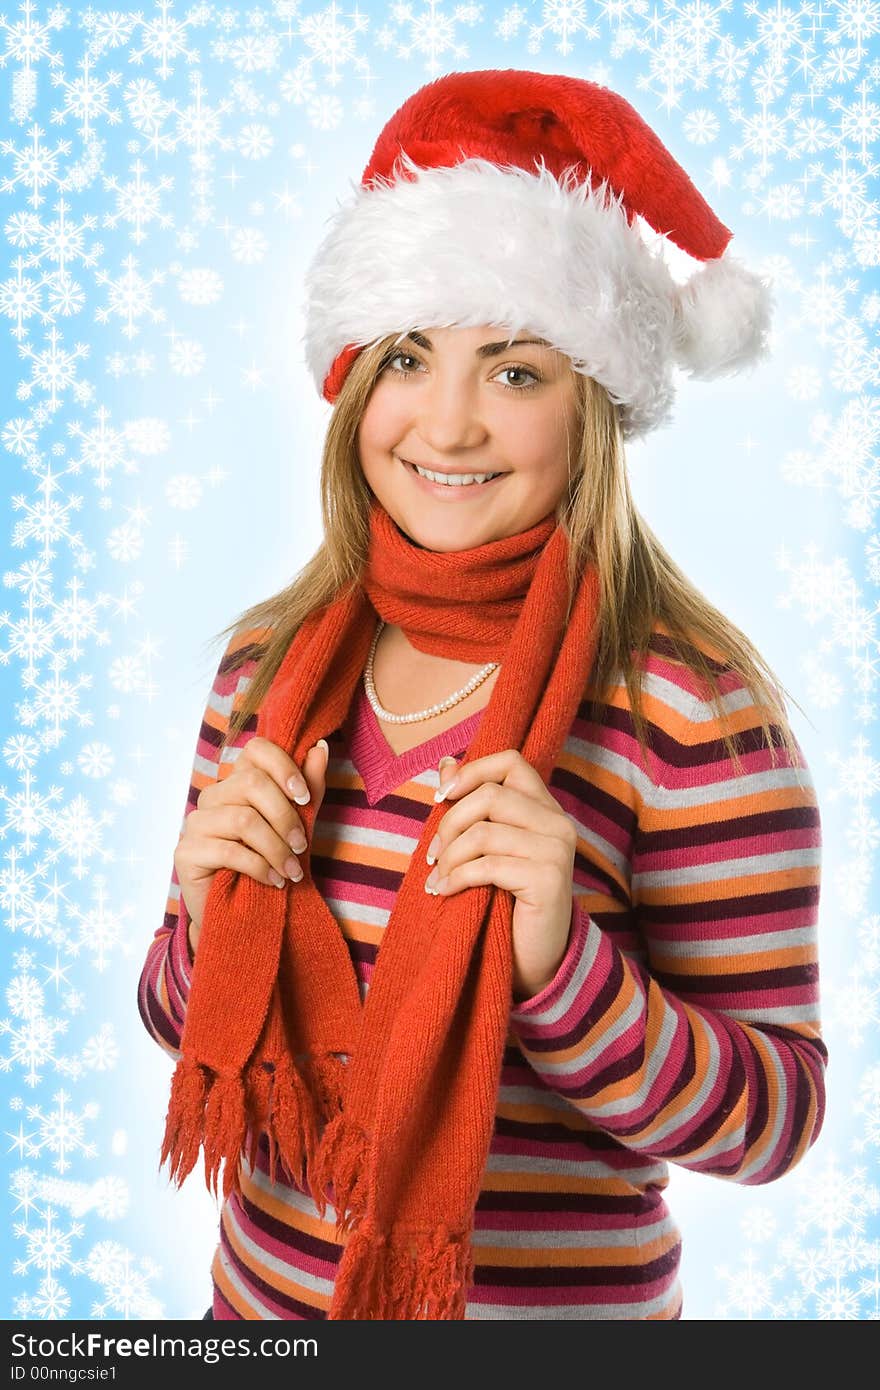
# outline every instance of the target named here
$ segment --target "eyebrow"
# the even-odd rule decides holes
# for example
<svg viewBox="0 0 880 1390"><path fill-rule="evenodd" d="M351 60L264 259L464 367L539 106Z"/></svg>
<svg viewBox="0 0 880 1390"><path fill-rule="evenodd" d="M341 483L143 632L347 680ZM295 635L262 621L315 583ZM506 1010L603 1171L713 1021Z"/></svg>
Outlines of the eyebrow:
<svg viewBox="0 0 880 1390"><path fill-rule="evenodd" d="M552 346L548 341L542 338L529 338L512 341L506 340L482 345L476 351L478 358L488 358L499 355L513 347L533 344L548 347ZM429 351L433 350L430 340L416 330L404 335L418 346Z"/></svg>

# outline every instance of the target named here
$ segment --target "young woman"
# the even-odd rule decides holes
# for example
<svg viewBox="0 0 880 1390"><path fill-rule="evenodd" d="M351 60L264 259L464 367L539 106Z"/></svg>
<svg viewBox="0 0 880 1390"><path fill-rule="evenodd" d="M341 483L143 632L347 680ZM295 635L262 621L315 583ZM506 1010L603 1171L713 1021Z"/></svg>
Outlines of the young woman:
<svg viewBox="0 0 880 1390"><path fill-rule="evenodd" d="M357 200L326 239L309 273L308 359L333 409L321 469L325 542L291 585L235 622L203 718L166 912L141 972L139 1003L145 1026L176 1061L162 1156L181 1183L204 1151L206 1180L224 1195L213 1273L215 1318L680 1318L680 1235L663 1197L671 1163L744 1184L773 1182L799 1162L822 1128L826 1051L820 1032L817 965L820 827L816 797L777 682L749 640L703 598L665 552L632 504L623 443L667 418L673 362L707 377L757 359L764 350L769 307L761 281L723 255L729 237L679 167L626 101L587 82L514 71L442 77L410 98L380 135ZM681 287L636 229L635 210L705 266ZM577 182L570 169L584 159L608 184Z"/></svg>

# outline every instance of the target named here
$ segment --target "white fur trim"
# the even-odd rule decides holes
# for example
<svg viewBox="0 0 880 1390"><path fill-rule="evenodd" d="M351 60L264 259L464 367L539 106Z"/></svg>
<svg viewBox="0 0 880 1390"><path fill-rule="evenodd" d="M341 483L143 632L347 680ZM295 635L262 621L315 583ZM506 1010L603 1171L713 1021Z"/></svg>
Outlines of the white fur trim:
<svg viewBox="0 0 880 1390"><path fill-rule="evenodd" d="M662 236L651 249L637 222L629 226L621 202L605 181L594 190L588 181L558 180L542 163L535 173L473 157L451 167L420 169L404 153L399 157L413 177L354 187L354 201L339 209L306 274L305 356L319 391L337 354L348 344L367 346L390 334L434 327L500 325L513 336L525 329L545 338L572 359L575 368L597 379L620 406L623 435L637 437L669 421L673 410L675 365L704 376L735 369L764 355L763 336L769 314L757 276L734 265L731 295L729 257L708 264L682 285L676 283L664 258Z"/></svg>

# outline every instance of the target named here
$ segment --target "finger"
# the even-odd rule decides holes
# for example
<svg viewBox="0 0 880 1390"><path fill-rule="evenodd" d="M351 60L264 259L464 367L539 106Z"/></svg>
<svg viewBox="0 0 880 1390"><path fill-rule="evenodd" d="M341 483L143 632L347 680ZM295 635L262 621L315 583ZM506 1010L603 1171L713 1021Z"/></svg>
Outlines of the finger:
<svg viewBox="0 0 880 1390"><path fill-rule="evenodd" d="M241 750L237 763L252 764L274 780L283 794L288 798L292 797L300 805L307 804L311 796L309 783L303 771L284 749L264 736L253 735Z"/></svg>
<svg viewBox="0 0 880 1390"><path fill-rule="evenodd" d="M458 865L446 878L441 889L434 891L436 895L446 897L470 887L491 885L510 892L520 901L534 907L551 902L558 887L558 878L555 870L533 860L516 856L488 855Z"/></svg>
<svg viewBox="0 0 880 1390"><path fill-rule="evenodd" d="M449 793L450 787L455 787L452 794L458 797L467 793L484 781L490 781L508 785L527 791L531 786L534 795L540 795L542 789L547 793L543 780L534 768L526 762L518 750L508 749L468 762L459 763L452 781L443 781L434 796L435 802L444 801Z"/></svg>
<svg viewBox="0 0 880 1390"><path fill-rule="evenodd" d="M188 863L193 865L199 875L204 876L205 871L214 872L224 868L247 875L259 882L277 887L283 886L288 880L286 875L262 855L240 841L216 837L212 837L203 841L194 842L191 850L183 849L179 852L185 872ZM195 877L191 872L186 877Z"/></svg>
<svg viewBox="0 0 880 1390"><path fill-rule="evenodd" d="M188 819L193 822L191 839L188 848L192 861L202 867L207 855L213 855L212 841L239 842L257 853L281 874L296 880L303 875L297 853L292 852L292 840L305 848L306 840L303 831L292 831L289 837L279 833L253 804L232 803L204 811L194 811Z"/></svg>
<svg viewBox="0 0 880 1390"><path fill-rule="evenodd" d="M435 868L438 880L469 861L482 857L517 857L553 869L568 881L572 872L572 857L568 845L552 835L538 834L532 829L524 829L506 824L494 824L484 821L470 827L463 833L455 838L439 856Z"/></svg>
<svg viewBox="0 0 880 1390"><path fill-rule="evenodd" d="M438 841L440 849L452 843L454 838L462 836L469 826L486 820L529 829L540 835L554 836L564 841L571 849L575 846L577 833L574 823L551 794L541 799L508 784L500 785L495 782L484 782L460 799L456 791L456 800L444 814L431 847ZM434 847L431 852L436 855L437 851Z"/></svg>
<svg viewBox="0 0 880 1390"><path fill-rule="evenodd" d="M203 789L197 801L197 812L210 811L231 805L245 805L253 807L290 847L301 853L308 842L303 818L274 778L260 765L244 757L244 748L228 777ZM202 831L197 822L195 829ZM316 756L322 758L320 749Z"/></svg>

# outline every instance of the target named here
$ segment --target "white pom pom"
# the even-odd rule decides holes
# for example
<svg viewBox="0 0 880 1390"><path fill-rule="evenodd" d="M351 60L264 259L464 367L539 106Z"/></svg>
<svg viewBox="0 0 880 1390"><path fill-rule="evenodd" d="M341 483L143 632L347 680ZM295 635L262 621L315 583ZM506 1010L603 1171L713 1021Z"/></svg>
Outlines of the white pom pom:
<svg viewBox="0 0 880 1390"><path fill-rule="evenodd" d="M708 380L757 363L769 354L768 337L775 299L768 284L741 263L726 255L707 263L684 284L676 287L674 349L678 364L699 379Z"/></svg>

